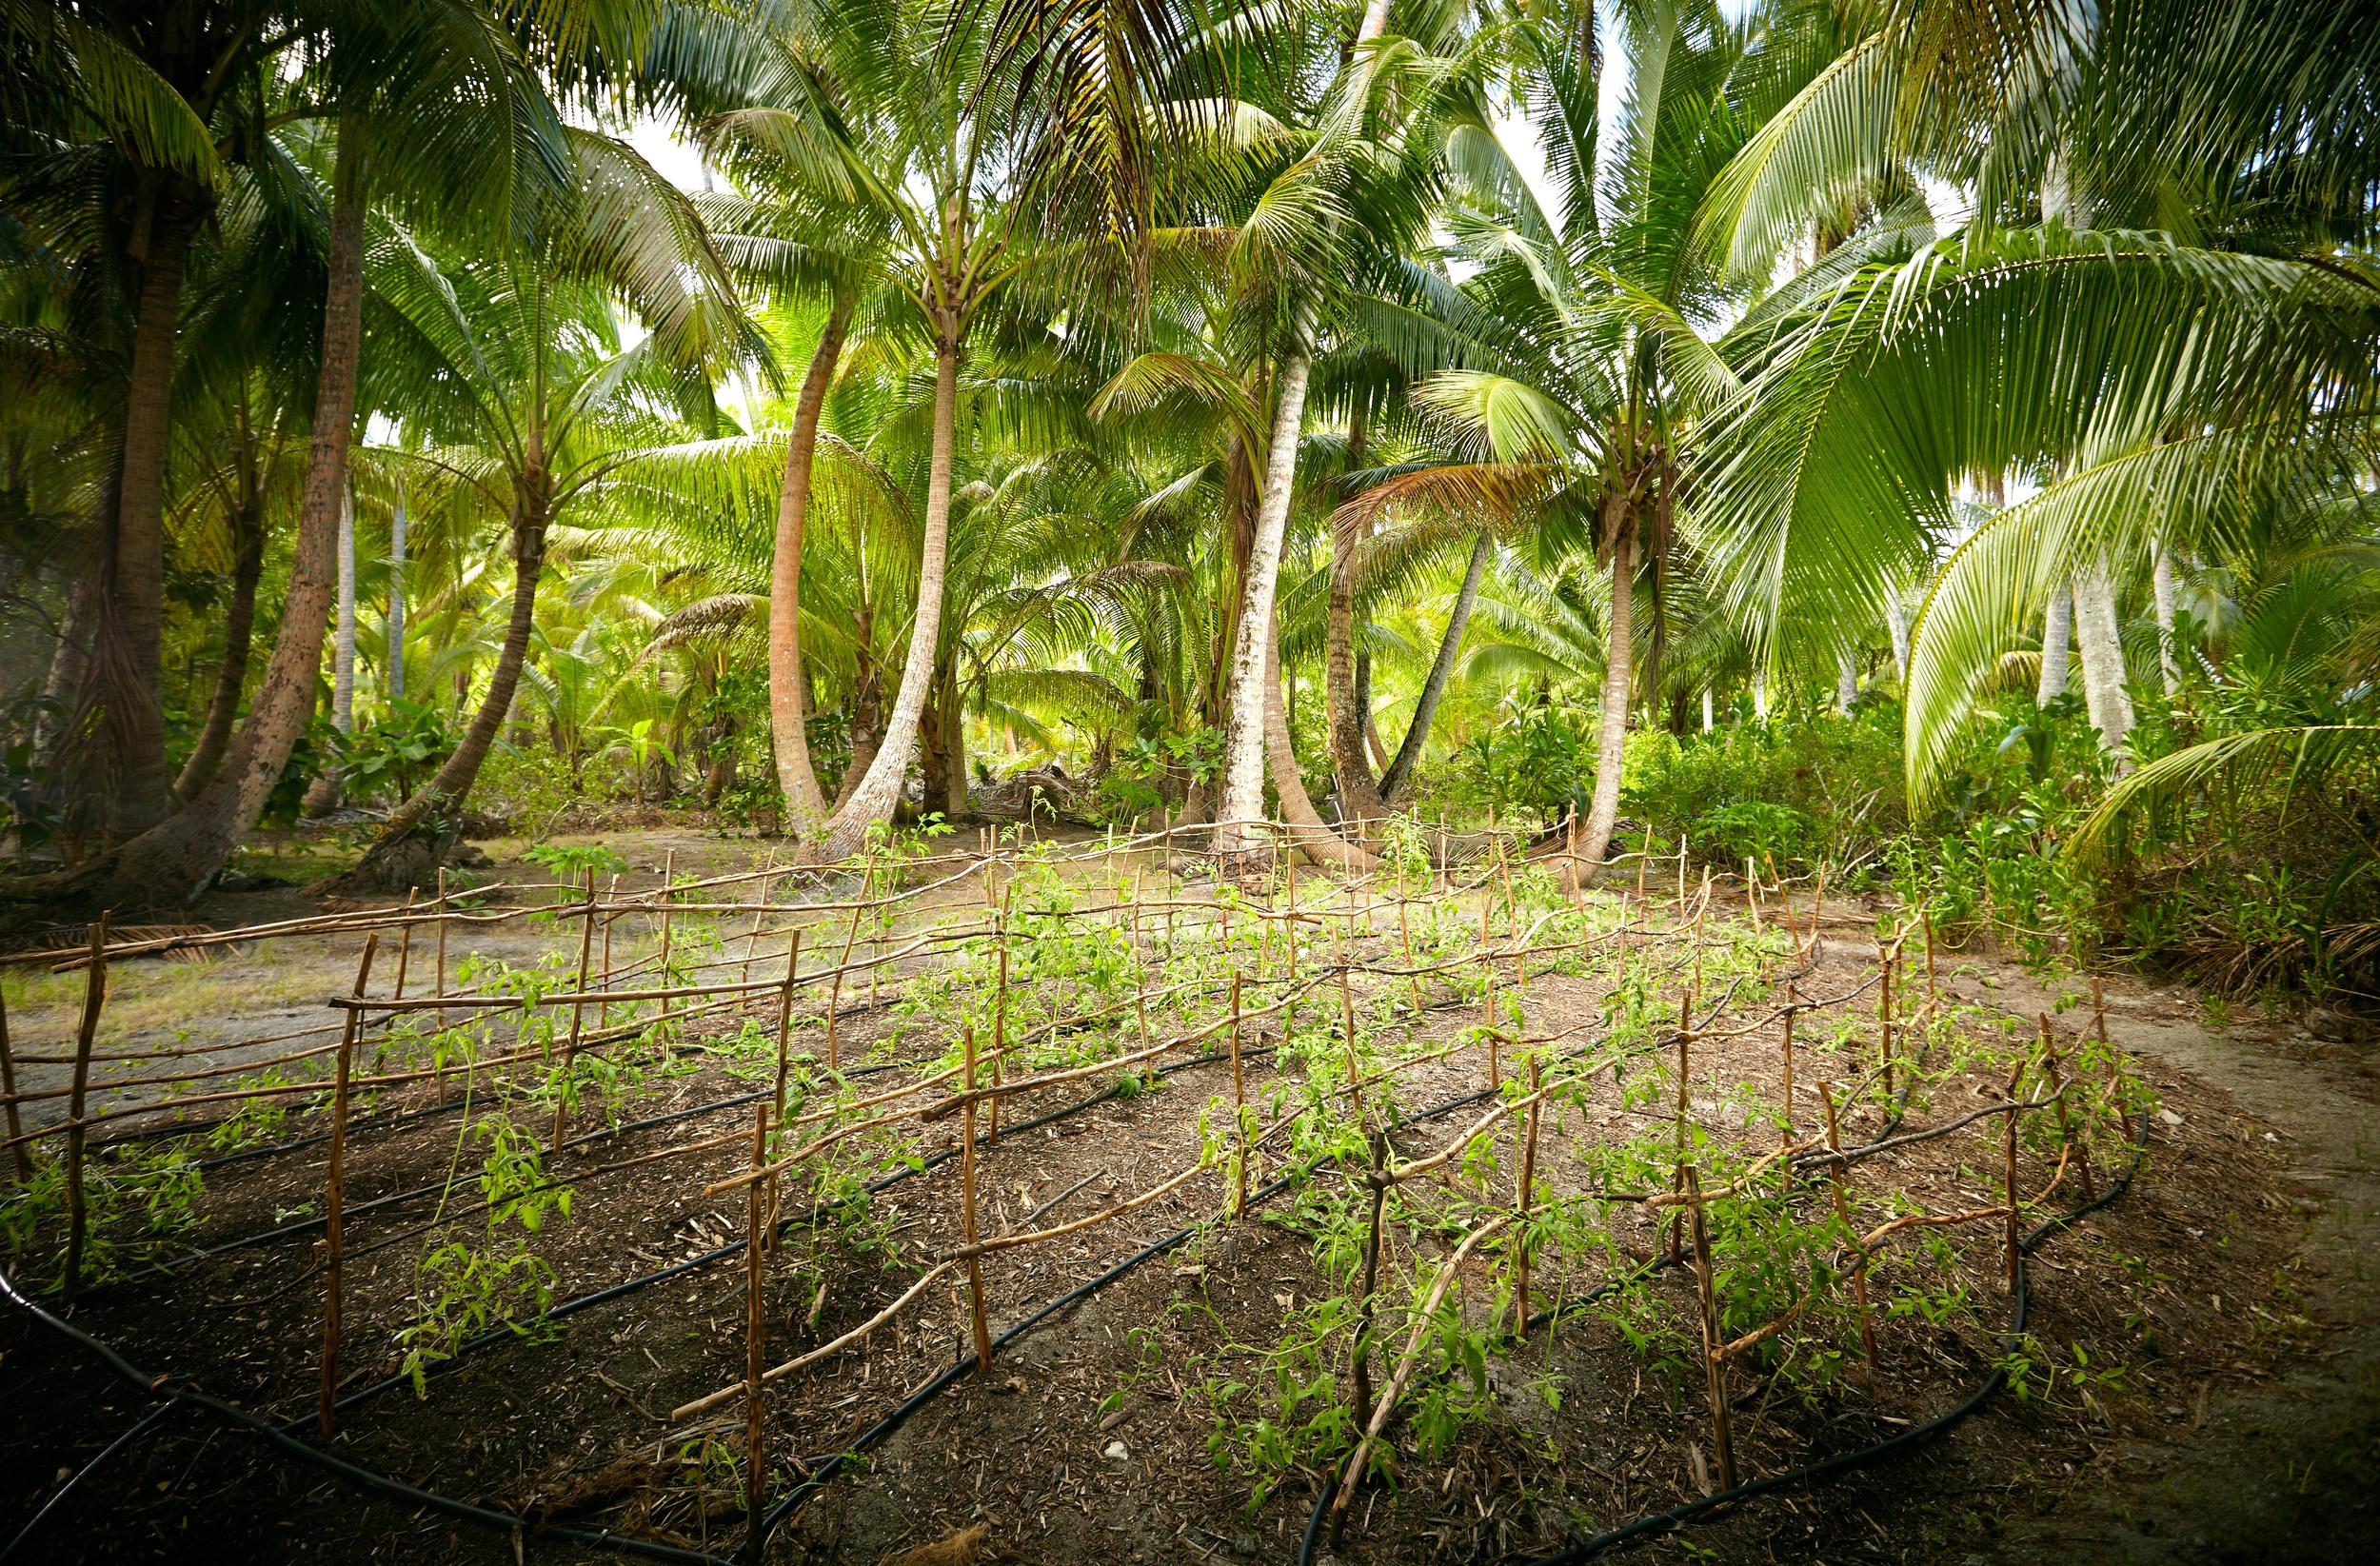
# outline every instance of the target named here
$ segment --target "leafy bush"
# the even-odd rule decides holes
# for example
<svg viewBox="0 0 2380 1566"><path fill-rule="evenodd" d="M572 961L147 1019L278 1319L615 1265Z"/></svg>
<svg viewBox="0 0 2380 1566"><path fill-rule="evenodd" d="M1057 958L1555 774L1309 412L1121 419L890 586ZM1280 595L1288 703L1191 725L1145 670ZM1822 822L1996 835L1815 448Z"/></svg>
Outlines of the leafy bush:
<svg viewBox="0 0 2380 1566"><path fill-rule="evenodd" d="M1897 705L1878 700L1847 718L1830 714L1774 718L1681 737L1661 729L1637 730L1629 735L1623 777L1623 809L1631 821L1669 844L1682 835L1699 851L1738 865L1743 859L1774 857L1779 868L1827 859L1839 862L1874 849L1905 824Z"/></svg>

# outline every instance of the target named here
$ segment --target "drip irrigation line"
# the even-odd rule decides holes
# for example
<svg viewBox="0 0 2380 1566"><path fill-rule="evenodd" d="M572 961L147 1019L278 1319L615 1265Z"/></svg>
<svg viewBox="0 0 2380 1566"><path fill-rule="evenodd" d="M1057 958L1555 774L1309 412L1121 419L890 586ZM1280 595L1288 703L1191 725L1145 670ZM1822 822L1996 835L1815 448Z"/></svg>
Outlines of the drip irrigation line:
<svg viewBox="0 0 2380 1566"><path fill-rule="evenodd" d="M181 1404L179 1395L169 1398L137 1420L88 1462L74 1472L0 1552L0 1563L10 1559L33 1536L52 1512L65 1503L83 1481L117 1455L164 1421Z"/></svg>

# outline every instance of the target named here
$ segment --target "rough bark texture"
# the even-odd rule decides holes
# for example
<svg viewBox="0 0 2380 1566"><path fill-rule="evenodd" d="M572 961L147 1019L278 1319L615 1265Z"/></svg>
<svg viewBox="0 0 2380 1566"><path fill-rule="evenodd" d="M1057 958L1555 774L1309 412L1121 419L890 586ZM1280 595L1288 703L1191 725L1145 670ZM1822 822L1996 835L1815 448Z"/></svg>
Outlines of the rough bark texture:
<svg viewBox="0 0 2380 1566"><path fill-rule="evenodd" d="M104 703L105 785L109 796L109 833L119 840L133 838L163 821L170 804L162 703L163 520L170 428L170 396L189 222L172 197L161 193L150 202L147 253L139 258L140 283L126 396L121 471L94 668Z"/></svg>
<svg viewBox="0 0 2380 1566"><path fill-rule="evenodd" d="M296 543L274 651L250 710L223 766L183 812L124 846L99 897L116 908L187 901L212 879L254 823L313 707L322 645L333 586L339 508L346 491L361 327L363 210L362 171L352 137L342 137L334 173L324 325L313 426Z"/></svg>
<svg viewBox="0 0 2380 1566"><path fill-rule="evenodd" d="M1380 781L1380 792L1392 802L1400 795L1424 746L1436 711L1450 677L1473 609L1491 547L1490 538L1483 532L1477 541L1439 648L1417 704L1415 714L1396 755Z"/></svg>
<svg viewBox="0 0 2380 1566"><path fill-rule="evenodd" d="M354 512L351 494L342 499L337 547L337 586L336 618L332 650L332 728L344 738L352 734L356 633ZM339 809L343 789L344 767L335 763L324 768L307 791L302 806L307 816L320 817Z"/></svg>
<svg viewBox="0 0 2380 1566"><path fill-rule="evenodd" d="M822 854L828 859L844 859L863 845L871 827L890 821L901 798L921 715L933 676L941 626L951 505L960 341L957 322L944 322L939 333L929 475L918 582L918 594L909 647L891 714L876 754L861 781L823 833Z"/></svg>
<svg viewBox="0 0 2380 1566"><path fill-rule="evenodd" d="M226 607L223 651L213 690L200 732L173 788L178 800L191 802L214 776L228 746L250 659L255 600L263 565L262 496L250 472L243 474L243 489L231 513L234 555L232 590Z"/></svg>
<svg viewBox="0 0 2380 1566"><path fill-rule="evenodd" d="M2036 696L2037 705L2046 706L2065 692L2068 684L2071 644L2073 600L2069 585L2062 584L2053 590L2046 610L2042 639L2042 656Z"/></svg>
<svg viewBox="0 0 2380 1566"><path fill-rule="evenodd" d="M799 609L806 513L811 491L818 429L824 397L830 387L854 308L850 298L837 298L801 384L790 433L777 518L772 569L769 629L769 695L774 759L793 834L806 842L828 814L807 746Z"/></svg>
<svg viewBox="0 0 2380 1566"><path fill-rule="evenodd" d="M1635 529L1632 519L1624 519L1613 529L1611 600L1607 644L1607 665L1601 698L1596 783L1579 852L1586 866L1599 865L1605 861L1617 818L1626 726L1630 704L1635 566Z"/></svg>
<svg viewBox="0 0 2380 1566"><path fill-rule="evenodd" d="M56 761L74 704L88 675L89 642L97 610L98 584L89 570L73 571L57 639L42 690L42 707L34 718L30 742L30 764L35 773L46 773Z"/></svg>
<svg viewBox="0 0 2380 1566"><path fill-rule="evenodd" d="M2074 580L2074 620L2085 685L2085 698L2090 720L2099 731L2104 748L2117 754L2119 773L2131 769L2121 746L2133 723L2133 709L2127 690L2118 620L2105 556Z"/></svg>
<svg viewBox="0 0 2380 1566"><path fill-rule="evenodd" d="M1836 703L1840 712L1848 716L1857 704L1857 666L1852 652L1847 649L1837 649L1837 664Z"/></svg>

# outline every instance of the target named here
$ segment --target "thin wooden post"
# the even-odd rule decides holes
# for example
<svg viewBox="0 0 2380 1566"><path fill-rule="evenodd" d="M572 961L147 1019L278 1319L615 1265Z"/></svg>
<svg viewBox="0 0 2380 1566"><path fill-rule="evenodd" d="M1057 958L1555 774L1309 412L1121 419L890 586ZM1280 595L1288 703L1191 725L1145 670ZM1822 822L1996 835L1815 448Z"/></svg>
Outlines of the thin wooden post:
<svg viewBox="0 0 2380 1566"><path fill-rule="evenodd" d="M2055 1105L2062 1146L2077 1162L2085 1200L2096 1200L2095 1183L2087 1148L2077 1143L2073 1136L2070 1113L2065 1099L2058 1056L2053 1041L2048 1013L2039 1013L2039 1029L2044 1070Z"/></svg>
<svg viewBox="0 0 2380 1566"><path fill-rule="evenodd" d="M2005 1248L2006 1252L2005 1287L2010 1294L2014 1294L2018 1279L2020 1234L2017 1202L2017 1091L2024 1068L2021 1061L2010 1076L2004 1135Z"/></svg>
<svg viewBox="0 0 2380 1566"><path fill-rule="evenodd" d="M1746 864L1746 873L1748 906L1750 918L1755 935L1761 933L1759 900L1760 890L1755 861L1747 856Z"/></svg>
<svg viewBox="0 0 2380 1566"><path fill-rule="evenodd" d="M1778 872L1772 853L1767 854L1770 880L1777 888L1780 898L1780 920L1793 942L1796 967L1807 966L1801 936L1791 906L1791 895Z"/></svg>
<svg viewBox="0 0 2380 1566"><path fill-rule="evenodd" d="M1936 969L1936 944L1929 908L1922 913L1925 939L1927 995L1929 1006L1937 999Z"/></svg>
<svg viewBox="0 0 2380 1566"><path fill-rule="evenodd" d="M1541 1093L1541 1064L1534 1052L1529 1062L1530 1103L1517 1201L1518 1231L1517 1241L1517 1311L1515 1336L1518 1340L1526 1341L1530 1314L1530 1254L1526 1230L1533 1207L1534 1173L1540 1135Z"/></svg>
<svg viewBox="0 0 2380 1566"><path fill-rule="evenodd" d="M1793 1139L1793 1116L1795 1103L1794 1053L1794 1034L1798 1008L1796 986L1790 982L1787 986L1787 1003L1783 1020L1782 1060L1784 1110L1782 1139L1788 1144Z"/></svg>
<svg viewBox="0 0 2380 1566"><path fill-rule="evenodd" d="M1677 1045L1677 1076L1675 1130L1674 1188L1682 1191L1689 1140L1688 1130L1690 1051L1693 1014L1689 998L1681 993L1681 1009ZM1670 1259L1674 1265L1682 1260L1682 1216L1673 1215L1669 1237Z"/></svg>
<svg viewBox="0 0 2380 1566"><path fill-rule="evenodd" d="M570 1030L565 1047L562 1078L558 1084L549 1150L558 1154L563 1144L576 1052L583 1035L585 1001L573 1001ZM582 939L578 963L576 990L583 995L588 990L596 909L593 867L589 866L584 871L586 904L582 922Z"/></svg>
<svg viewBox="0 0 2380 1566"><path fill-rule="evenodd" d="M1244 1217L1248 1188L1250 1143L1247 1125L1242 1070L1241 1002L1242 974L1235 967L1232 979L1232 1023L1229 1037L1235 1108L1235 1136L1239 1151L1236 1198L1233 1214L1235 1221Z"/></svg>
<svg viewBox="0 0 2380 1566"><path fill-rule="evenodd" d="M326 1282L322 1369L318 1406L318 1429L325 1438L332 1432L339 1370L344 1282L343 1234L344 1175L352 1061L363 1014L359 1006L347 1011L336 1062L326 1192L324 1249ZM366 993L378 942L378 932L368 934L359 963L352 999L360 1000Z"/></svg>
<svg viewBox="0 0 2380 1566"><path fill-rule="evenodd" d="M785 979L780 992L780 1004L776 1034L776 1073L773 1103L777 1123L782 1125L784 1120L789 1073L789 1036L792 1012L798 986L797 982L803 931L798 924L790 933Z"/></svg>
<svg viewBox="0 0 2380 1566"><path fill-rule="evenodd" d="M70 1088L67 1180L69 1219L69 1242L62 1283L62 1299L70 1306L78 1287L88 1222L83 1179L86 1145L85 1104L90 1057L106 996L109 932L112 912L104 910L98 922L89 927L86 993L77 1033L76 1054Z"/></svg>
<svg viewBox="0 0 2380 1566"><path fill-rule="evenodd" d="M1682 923L1687 895L1686 885L1688 863L1687 836L1681 833L1678 849L1677 888L1676 900L1677 921Z"/></svg>
<svg viewBox="0 0 2380 1566"><path fill-rule="evenodd" d="M1356 1429L1360 1432L1369 1426L1373 1404L1370 1358L1384 1203L1390 1182L1385 1175L1386 1131L1377 1129L1369 1139L1370 1164L1365 1180L1369 1188L1369 1212L1353 1353L1354 1357L1352 1385Z"/></svg>
<svg viewBox="0 0 2380 1566"><path fill-rule="evenodd" d="M1836 1157L1829 1163L1835 1206L1853 1245L1857 1248L1860 1241L1848 1206L1845 1166L1839 1156L1841 1148L1836 1109L1830 1083L1821 1081L1819 1088L1825 1109L1828 1150ZM1867 1261L1863 1247L1853 1268L1853 1286L1864 1350L1872 1367L1877 1360L1877 1350L1873 1326L1867 1286Z"/></svg>
<svg viewBox="0 0 2380 1566"><path fill-rule="evenodd" d="M966 1097L964 1100L962 1149L963 1241L972 1248L978 1238L976 1159L975 1155L977 1061L973 1024L966 1024L963 1033ZM987 1323L980 1255L970 1254L967 1259L971 1320L979 1371L988 1370L993 1354Z"/></svg>
<svg viewBox="0 0 2380 1566"><path fill-rule="evenodd" d="M24 1140L16 1096L17 1092L4 991L0 991L0 1094L7 1098L7 1124L20 1182L30 1182L32 1177L32 1164L28 1146Z"/></svg>
<svg viewBox="0 0 2380 1566"><path fill-rule="evenodd" d="M765 1500L764 1429L765 1360L764 1180L753 1179L747 1184L746 1313L746 1508L750 1530L757 1530ZM754 1104L755 1118L750 1153L751 1168L756 1171L766 1165L766 1137L771 1121L769 1105L764 1101Z"/></svg>
<svg viewBox="0 0 2380 1566"><path fill-rule="evenodd" d="M830 1072L839 1070L839 1025L840 995L845 969L849 962L861 918L860 902L865 900L866 882L863 879L861 898L856 899L842 953L831 980L826 1021L827 1043L827 1061Z"/></svg>
<svg viewBox="0 0 2380 1566"><path fill-rule="evenodd" d="M1403 959L1408 972L1412 1009L1408 1031L1410 1036L1418 1028L1424 1006L1422 984L1418 973L1410 971L1416 968L1410 928L1409 904L1400 891L1398 902L1400 940Z"/></svg>
<svg viewBox="0 0 2380 1566"><path fill-rule="evenodd" d="M1811 960L1815 961L1817 952L1824 894L1827 880L1828 864L1822 861L1817 869L1812 914L1810 939L1808 948Z"/></svg>
<svg viewBox="0 0 2380 1566"><path fill-rule="evenodd" d="M1365 1107L1361 1087L1355 1021L1353 1014L1351 987L1346 964L1341 963L1339 973L1339 986L1342 1003L1342 1023L1351 1103L1359 1120L1364 1116Z"/></svg>
<svg viewBox="0 0 2380 1566"><path fill-rule="evenodd" d="M612 928L618 917L616 906L618 894L619 875L613 872L608 879L605 894L606 911L603 922L601 991L609 992L614 972L612 954ZM599 1029L607 1029L609 1025L609 1001L605 1000L598 1006Z"/></svg>
<svg viewBox="0 0 2380 1566"><path fill-rule="evenodd" d="M1692 1223L1696 1270L1701 1311L1707 1388L1714 1424L1714 1440L1718 1469L1718 1484L1721 1491L1733 1490L1736 1483L1732 1447L1730 1414L1725 1392L1725 1368L1718 1302L1716 1292L1713 1260L1698 1175L1696 1166L1687 1163L1683 1168Z"/></svg>
<svg viewBox="0 0 2380 1566"><path fill-rule="evenodd" d="M674 901L674 847L665 852L663 883L659 987L671 987L672 911ZM661 1001L656 1033L665 1056L667 1045L667 1027L672 1012L672 1002L665 998Z"/></svg>
<svg viewBox="0 0 2380 1566"><path fill-rule="evenodd" d="M1893 961L1886 947L1878 946L1879 996L1878 1010L1883 1089L1888 1102L1894 1093L1894 1041L1892 999L1893 981Z"/></svg>
<svg viewBox="0 0 2380 1566"><path fill-rule="evenodd" d="M773 870L776 848L772 845L767 854L760 884L760 894L740 971L740 978L748 981L756 948L757 939L762 929L773 883Z"/></svg>
<svg viewBox="0 0 2380 1566"><path fill-rule="evenodd" d="M409 919L401 926L401 942L396 974L391 994L391 1000L403 1000L407 981L413 923ZM406 907L408 914L414 909L419 887L408 887Z"/></svg>
<svg viewBox="0 0 2380 1566"><path fill-rule="evenodd" d="M446 943L447 926L450 922L451 908L448 902L447 869L443 863L438 870L439 920L437 929L436 955L436 995L443 999L447 993ZM438 1017L438 1027L445 1028L446 1013L442 1009Z"/></svg>

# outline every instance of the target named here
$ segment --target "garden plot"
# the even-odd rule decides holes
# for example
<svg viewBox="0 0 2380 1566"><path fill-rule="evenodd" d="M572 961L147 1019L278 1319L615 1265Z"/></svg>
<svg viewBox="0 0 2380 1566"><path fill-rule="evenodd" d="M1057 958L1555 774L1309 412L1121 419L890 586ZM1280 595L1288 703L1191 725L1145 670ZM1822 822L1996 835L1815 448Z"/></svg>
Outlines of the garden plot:
<svg viewBox="0 0 2380 1566"><path fill-rule="evenodd" d="M1497 849L1449 871L1405 842L1371 877L1222 882L1187 849L1160 840L964 856L882 852L830 882L769 867L624 892L587 881L329 919L283 938L347 942L357 961L331 1050L199 1083L174 1107L86 1104L79 1155L51 1098L25 1101L30 1173L9 1202L14 1288L56 1313L74 1270L73 1321L186 1402L143 1437L188 1452L163 1496L242 1497L250 1546L281 1554L288 1534L502 1556L516 1527L565 1554L863 1558L973 1527L1021 1558L1528 1558L1916 1430L1985 1389L2086 1417L2191 1366L2202 1322L2171 1323L2145 1304L2180 1265L2170 1231L2135 1243L2125 1220L2170 1113L2082 1012L2011 1017L1961 991L1915 922L1884 920L1870 949L1818 942L1820 888L1759 886L1729 909L1670 863L1612 894L1565 888L1564 863ZM70 1419L115 1435L152 1402L46 1332L13 1338L9 1362ZM2254 1150L2189 1103L2217 1210L2271 1196ZM392 981L447 933L502 925L538 952ZM2238 1245L2188 1265L2250 1299L2279 1255L2239 1226ZM128 1512L84 1540L94 1554L171 1524ZM1807 1487L1717 1524L1782 1531ZM275 1424L274 1445L231 1433L202 1393ZM153 973L109 952L112 1008Z"/></svg>

